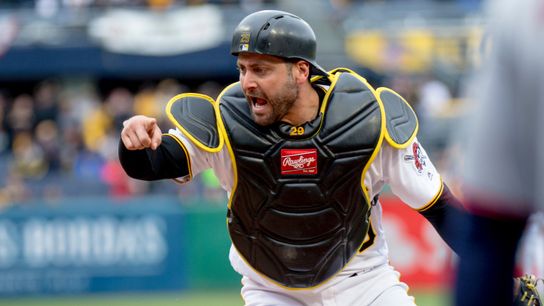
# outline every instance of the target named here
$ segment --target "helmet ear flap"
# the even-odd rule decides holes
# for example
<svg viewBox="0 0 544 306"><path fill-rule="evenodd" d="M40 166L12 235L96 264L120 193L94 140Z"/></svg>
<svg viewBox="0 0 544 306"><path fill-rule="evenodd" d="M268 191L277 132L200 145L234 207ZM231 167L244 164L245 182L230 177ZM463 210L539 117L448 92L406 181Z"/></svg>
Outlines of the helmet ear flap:
<svg viewBox="0 0 544 306"><path fill-rule="evenodd" d="M314 31L307 22L295 15L283 11L273 10L264 10L250 14L241 21L235 29L233 35L231 45L231 54L237 55L242 52L248 52L271 55L291 59L301 59L310 63L311 67L310 75L323 75L327 77L328 73L316 63L316 37Z"/></svg>

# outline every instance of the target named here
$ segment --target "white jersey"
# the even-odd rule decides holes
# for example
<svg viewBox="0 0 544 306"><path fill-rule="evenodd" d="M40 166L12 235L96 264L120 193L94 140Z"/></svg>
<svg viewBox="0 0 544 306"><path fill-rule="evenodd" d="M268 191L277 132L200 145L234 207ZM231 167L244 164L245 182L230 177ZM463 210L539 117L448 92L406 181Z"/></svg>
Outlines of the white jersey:
<svg viewBox="0 0 544 306"><path fill-rule="evenodd" d="M413 209L422 209L434 202L441 193L442 187L441 177L416 138L407 148L399 150L392 147L384 140L382 147L366 173L364 183L368 190L368 194L373 198L382 192L384 186L389 185L392 192ZM388 265L388 248L386 242L386 237L382 225L382 208L379 202L371 209L371 226L369 230L375 233L374 241L370 247L355 256L338 274L321 286L309 290L320 291L356 273L360 274ZM191 172L193 176L209 168L213 168L224 190L230 195L234 182L232 162L227 148L223 147L221 151L214 153L205 152L195 145L176 129L168 131L180 138L189 153L191 161ZM246 263L234 247L231 247L230 256L230 262L236 271L256 283L278 290L283 290L256 271Z"/></svg>

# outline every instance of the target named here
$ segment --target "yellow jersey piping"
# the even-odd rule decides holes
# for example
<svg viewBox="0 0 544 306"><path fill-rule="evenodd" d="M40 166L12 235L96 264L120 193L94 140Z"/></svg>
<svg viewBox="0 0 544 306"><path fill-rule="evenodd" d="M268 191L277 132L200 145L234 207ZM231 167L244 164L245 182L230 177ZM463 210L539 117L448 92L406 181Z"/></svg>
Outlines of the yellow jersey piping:
<svg viewBox="0 0 544 306"><path fill-rule="evenodd" d="M238 181L238 177L236 161L234 153L231 146L225 126L220 113L220 101L225 92L239 83L240 82L236 82L231 84L224 89L219 95L216 101L215 106L216 118L218 125L218 130L224 140L224 144L226 145L231 161L233 173L233 185L230 194L227 206L229 210L231 208L232 200L234 194L237 187Z"/></svg>
<svg viewBox="0 0 544 306"><path fill-rule="evenodd" d="M375 244L377 235L377 232L374 228L372 224L372 222L369 218L369 229L368 231L373 233L373 238L369 237L371 236L367 233L363 242L360 248L359 249L358 254L360 254L364 253L364 252ZM364 245L365 243L369 242L371 238L372 242L362 250L361 249Z"/></svg>
<svg viewBox="0 0 544 306"><path fill-rule="evenodd" d="M438 200L441 196L443 192L444 188L444 186L441 176L440 179L440 187L438 191L431 201L424 205L420 208L416 209L416 211L421 212L423 212L431 208Z"/></svg>

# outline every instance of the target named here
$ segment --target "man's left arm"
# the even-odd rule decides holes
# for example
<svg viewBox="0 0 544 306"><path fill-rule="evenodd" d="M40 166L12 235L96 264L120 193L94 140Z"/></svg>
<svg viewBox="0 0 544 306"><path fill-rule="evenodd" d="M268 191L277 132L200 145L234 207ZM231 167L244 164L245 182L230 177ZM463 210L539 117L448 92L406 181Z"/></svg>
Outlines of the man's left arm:
<svg viewBox="0 0 544 306"><path fill-rule="evenodd" d="M416 114L408 102L397 93L388 88L377 88L376 94L384 109L385 115L385 143L383 149L385 177L386 182L391 186L392 191L411 207L421 213L434 227L446 243L455 251L459 251L457 235L462 226L458 226L460 218L464 212L463 208L444 182L424 149L416 138L419 126Z"/></svg>
<svg viewBox="0 0 544 306"><path fill-rule="evenodd" d="M457 235L462 228L461 222L464 209L460 202L452 193L431 161L425 150L415 138L406 148L394 148L387 144L384 145L383 152L387 182L390 186L393 193L409 206L424 216L433 226L441 237L456 253L459 249L459 240Z"/></svg>
<svg viewBox="0 0 544 306"><path fill-rule="evenodd" d="M460 230L462 230L462 225L460 226L461 217L466 213L461 203L450 190L444 182L442 185L442 191L433 204L418 210L420 214L424 216L433 226L442 238L450 247L453 251L457 253L459 249L459 239L457 239Z"/></svg>

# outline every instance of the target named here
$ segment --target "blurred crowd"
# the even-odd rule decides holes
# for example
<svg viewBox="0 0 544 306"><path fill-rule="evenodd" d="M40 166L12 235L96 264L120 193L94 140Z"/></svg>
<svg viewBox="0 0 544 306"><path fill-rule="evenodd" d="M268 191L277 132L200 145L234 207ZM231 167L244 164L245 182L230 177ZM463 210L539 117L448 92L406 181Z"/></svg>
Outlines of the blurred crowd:
<svg viewBox="0 0 544 306"><path fill-rule="evenodd" d="M407 100L417 114L419 122L418 139L426 151L430 159L454 193L460 195L459 166L462 161L460 157L462 141L458 128L461 124L470 108L470 104L465 97L465 85L463 78L454 78L450 75L442 73L430 73L414 75L410 74L395 74L382 85L393 89Z"/></svg>
<svg viewBox="0 0 544 306"><path fill-rule="evenodd" d="M163 132L171 126L164 114L164 107L172 96L186 91L200 92L215 97L225 84L210 82L187 85L176 79L165 79L150 81L111 80L105 85L99 76L75 77L50 78L39 81L29 76L19 83L15 79L9 83L0 81L0 177L0 206L39 199L53 202L71 197L105 195L122 198L145 194L174 194L183 197L203 197L213 200L225 197L211 171L195 178L199 182L183 186L168 181L146 182L132 180L126 176L117 159L117 149L122 122L133 114L142 114L158 118ZM442 174L447 175L452 165L450 156L455 155L456 147L451 145L452 131L465 105L459 97L462 91L459 81L463 77L459 72L442 69L441 73L402 72L384 70L379 72L360 67L356 71L362 74L374 87L386 86L395 90L410 102L420 118L419 139ZM22 18L20 22L28 25L41 17L67 17L66 11L84 11L88 8L132 7L136 6L154 9L164 9L203 4L234 4L235 10L264 5L289 4L287 8L305 10L309 15L316 14L306 3L300 7L287 0L21 0L23 1L1 1L0 8L31 10L33 14L28 19ZM389 0L311 0L316 2L332 4L329 10L341 8L351 11L352 6L364 3L393 3L401 1ZM27 52L28 42L49 43L50 39L42 33L23 40L23 33L35 33L36 27L43 28L41 23L24 31L19 31L20 45L9 50ZM324 53L344 52L341 41L337 39L337 31L321 32L323 45L340 47L327 49ZM449 2L436 0L413 0L409 3L438 2ZM328 16L311 21L325 25ZM393 51L397 42L392 37L389 42ZM68 39L81 32L65 33ZM33 73L38 73L40 68L33 66ZM69 26L61 22L59 28Z"/></svg>
<svg viewBox="0 0 544 306"><path fill-rule="evenodd" d="M4 0L0 6L15 8L31 8L33 7L39 10L46 8L57 8L82 9L95 7L100 8L123 7L147 7L153 9L165 9L182 6L190 6L207 4L220 5L229 5L252 6L267 4L272 4L277 0Z"/></svg>
<svg viewBox="0 0 544 306"><path fill-rule="evenodd" d="M42 199L53 202L63 197L94 196L107 194L119 198L156 192L162 194L172 193L186 196L204 196L213 198L219 196L217 183L212 173L206 173L198 178L201 183L182 186L168 182L143 182L129 179L122 169L117 158L117 150L123 121L134 114L141 114L156 117L164 131L172 127L165 117L164 109L170 98L179 93L193 90L213 96L218 96L221 85L214 83L204 83L193 89L171 78L140 84L136 90L120 86L103 93L94 82L86 81L48 79L37 84L28 92L11 94L9 88L0 88L0 172L0 206L37 199Z"/></svg>
<svg viewBox="0 0 544 306"><path fill-rule="evenodd" d="M117 150L123 121L134 114L141 114L157 118L163 131L172 127L165 115L164 109L170 98L180 93L190 91L203 93L213 97L217 96L225 84L207 82L191 87L174 79L165 79L140 83L132 86L110 86L107 90L89 80L67 80L47 79L33 85L31 89L17 93L0 85L0 187L0 205L23 202L38 198L53 202L64 197L91 196L108 194L117 198L146 194L176 194L182 197L202 197L214 200L224 196L212 172L207 172L196 178L197 184L179 185L171 181L143 182L128 178L122 169L117 158ZM455 93L443 82L433 77L394 76L396 77L382 80L383 84L396 90L412 103L421 120L420 138L439 168L447 167L442 162L447 156L451 127L459 112L454 109L461 103L454 98Z"/></svg>

